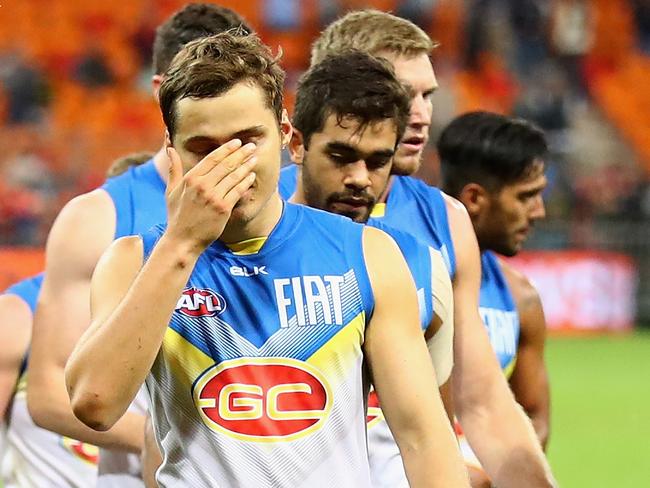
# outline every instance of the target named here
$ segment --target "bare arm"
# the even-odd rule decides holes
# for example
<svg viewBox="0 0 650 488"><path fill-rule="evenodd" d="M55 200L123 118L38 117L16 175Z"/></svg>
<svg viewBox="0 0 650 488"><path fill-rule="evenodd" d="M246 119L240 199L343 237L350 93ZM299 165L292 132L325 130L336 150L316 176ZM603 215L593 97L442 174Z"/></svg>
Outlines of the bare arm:
<svg viewBox="0 0 650 488"><path fill-rule="evenodd" d="M200 255L206 247L221 235L235 204L254 181L251 172L255 159L250 160L250 147L239 150L241 143L232 141L219 147L183 176L181 162L174 149L169 149L172 159L168 184L168 226L144 265L142 242L139 237L122 238L115 242L102 257L94 273L91 292L92 322L72 353L65 370L65 379L74 414L85 424L93 429L103 431L110 429L125 412L152 367L177 301ZM156 307L142 307L142 303L155 303ZM140 436L145 431L141 425Z"/></svg>
<svg viewBox="0 0 650 488"><path fill-rule="evenodd" d="M507 264L501 263L505 275L516 303L520 319L520 337L515 368L510 379L510 385L516 400L524 409L530 418L541 444L544 448L548 442L549 428L550 395L548 377L544 357L544 351L546 335L546 323L540 297L533 285L522 275L514 270Z"/></svg>
<svg viewBox="0 0 650 488"><path fill-rule="evenodd" d="M113 240L115 216L113 205L106 193L98 190L74 199L61 211L49 235L46 251L46 270L35 316L29 367L29 378L27 396L30 413L39 426L70 437L106 448L121 449L132 452L139 452L143 441L141 433L144 425L144 416L128 412L114 429L101 435L85 426L74 417L64 383L64 370L66 362L74 346L89 324L90 279L98 259Z"/></svg>
<svg viewBox="0 0 650 488"><path fill-rule="evenodd" d="M147 415L145 426L144 440L145 439L142 455L142 464L143 480L146 488L157 488L158 486L155 477L156 473L162 462L162 457L156 440L150 415Z"/></svg>
<svg viewBox="0 0 650 488"><path fill-rule="evenodd" d="M468 482L458 449L435 383L435 373L419 326L417 301L415 287L406 265L395 243L379 230L367 226L364 232L364 252L375 299L375 306L372 318L366 330L364 349L373 379L386 419L399 447L410 485L414 487L432 486L449 487L467 487Z"/></svg>
<svg viewBox="0 0 650 488"><path fill-rule="evenodd" d="M453 374L454 406L467 438L493 483L502 488L526 486L530 488L555 486L549 466L528 419L514 399L490 345L487 333L478 313L478 296L480 285L480 263L478 247L470 220L462 204L448 197L447 206L457 265L454 287L455 318L454 343L455 366Z"/></svg>
<svg viewBox="0 0 650 488"><path fill-rule="evenodd" d="M32 314L28 305L18 296L9 294L0 296L0 343L3 347L0 351L0 418L4 419L14 394L19 373L20 367L28 349L31 332Z"/></svg>

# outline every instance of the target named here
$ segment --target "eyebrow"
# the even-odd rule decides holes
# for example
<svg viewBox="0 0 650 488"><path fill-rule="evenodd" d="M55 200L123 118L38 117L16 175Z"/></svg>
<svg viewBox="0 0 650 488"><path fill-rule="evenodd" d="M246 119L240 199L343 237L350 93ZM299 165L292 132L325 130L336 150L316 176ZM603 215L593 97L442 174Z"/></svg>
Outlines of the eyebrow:
<svg viewBox="0 0 650 488"><path fill-rule="evenodd" d="M197 135L190 137L184 141L183 145L187 145L192 143L203 142L217 143L221 144L233 139L243 139L260 136L266 133L266 127L262 125L257 125L255 126L249 127L238 131L222 139L222 141L214 137L207 135Z"/></svg>
<svg viewBox="0 0 650 488"><path fill-rule="evenodd" d="M326 150L330 151L353 152L361 156L360 159L363 159L374 156L374 157L381 156L389 158L393 156L395 151L390 149L385 149L369 152L371 153L365 153L356 149L352 146L346 143L333 141L326 144Z"/></svg>

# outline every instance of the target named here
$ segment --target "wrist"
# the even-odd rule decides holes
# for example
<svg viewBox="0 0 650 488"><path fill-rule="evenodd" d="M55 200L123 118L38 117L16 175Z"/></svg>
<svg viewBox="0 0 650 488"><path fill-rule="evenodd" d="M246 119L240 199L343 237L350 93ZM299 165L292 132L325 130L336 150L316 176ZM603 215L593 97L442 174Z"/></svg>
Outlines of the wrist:
<svg viewBox="0 0 650 488"><path fill-rule="evenodd" d="M201 254L208 246L186 239L180 239L172 235L165 232L160 239L156 246L160 252L165 254L170 263L181 268L193 267Z"/></svg>

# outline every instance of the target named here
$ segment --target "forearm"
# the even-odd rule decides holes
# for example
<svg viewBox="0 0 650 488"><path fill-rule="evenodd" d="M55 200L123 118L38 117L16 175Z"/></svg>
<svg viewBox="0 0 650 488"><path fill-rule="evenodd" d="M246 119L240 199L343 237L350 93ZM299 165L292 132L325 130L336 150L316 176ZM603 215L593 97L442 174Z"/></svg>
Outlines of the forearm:
<svg viewBox="0 0 650 488"><path fill-rule="evenodd" d="M538 411L531 412L527 412L527 413L532 423L533 427L541 446L545 450L547 445L549 434L549 419L548 412Z"/></svg>
<svg viewBox="0 0 650 488"><path fill-rule="evenodd" d="M98 432L86 426L74 416L63 381L63 371L59 370L59 377L58 388L53 384L39 390L38 394L28 395L28 405L30 414L35 423L40 427L77 440L95 445L101 448L123 450L128 452L139 453L143 445L143 438L141 434L144 424L144 416L128 412L109 430L105 432ZM47 391L46 396L41 392Z"/></svg>
<svg viewBox="0 0 650 488"><path fill-rule="evenodd" d="M496 382L492 387L491 391L480 403L470 408L457 408L457 413L467 439L493 483L501 488L514 488L524 486L534 488L551 487L555 486L549 466L545 458L530 421L522 409L515 401L507 388L507 383Z"/></svg>
<svg viewBox="0 0 650 488"><path fill-rule="evenodd" d="M177 301L198 257L197 253L189 251L163 236L124 297L112 313L108 313L106 320L96 319L78 344L69 361L66 370L66 382L75 414L91 427L101 430L110 428L122 415L135 396L150 370L164 338L164 334Z"/></svg>
<svg viewBox="0 0 650 488"><path fill-rule="evenodd" d="M401 454L410 487L431 487L452 488L469 486L466 471L460 459L460 455L449 423L437 427L447 430L449 434L419 438L415 436L402 436L399 442Z"/></svg>

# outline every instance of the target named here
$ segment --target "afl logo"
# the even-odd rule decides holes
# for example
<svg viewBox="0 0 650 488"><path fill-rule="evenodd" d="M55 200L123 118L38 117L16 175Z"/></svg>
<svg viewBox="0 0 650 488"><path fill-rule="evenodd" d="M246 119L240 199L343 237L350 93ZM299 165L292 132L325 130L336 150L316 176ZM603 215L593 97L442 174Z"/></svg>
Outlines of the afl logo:
<svg viewBox="0 0 650 488"><path fill-rule="evenodd" d="M209 289L200 289L193 287L184 290L176 305L176 311L190 317L210 317L222 313L226 307L226 302L219 294Z"/></svg>
<svg viewBox="0 0 650 488"><path fill-rule="evenodd" d="M311 434L322 427L331 409L332 395L325 379L319 371L307 363L289 358L242 358L224 362L207 370L194 385L193 399L204 423L212 430L242 440L261 442L289 441Z"/></svg>

